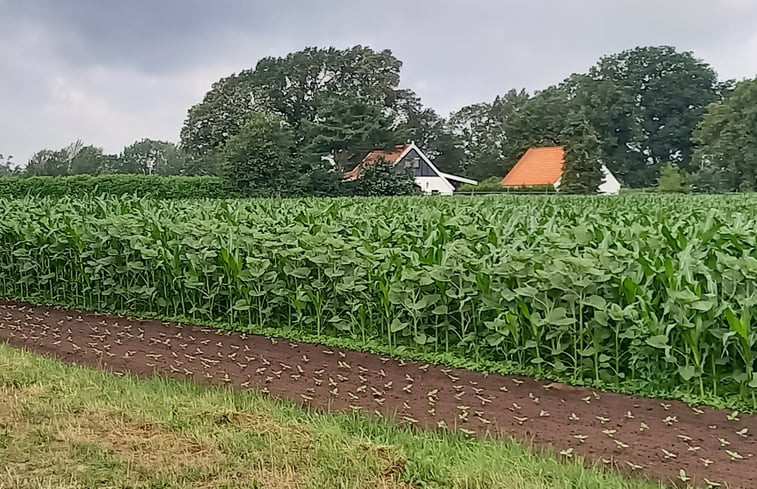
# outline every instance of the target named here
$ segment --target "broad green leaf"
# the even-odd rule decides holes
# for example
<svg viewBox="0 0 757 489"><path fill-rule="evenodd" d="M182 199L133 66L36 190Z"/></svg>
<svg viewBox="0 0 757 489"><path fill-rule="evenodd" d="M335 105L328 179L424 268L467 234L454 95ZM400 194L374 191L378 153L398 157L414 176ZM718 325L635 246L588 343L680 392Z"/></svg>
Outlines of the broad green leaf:
<svg viewBox="0 0 757 489"><path fill-rule="evenodd" d="M658 335L648 338L646 341L647 344L655 348L659 348L661 349L669 347L668 341L668 337L664 335Z"/></svg>

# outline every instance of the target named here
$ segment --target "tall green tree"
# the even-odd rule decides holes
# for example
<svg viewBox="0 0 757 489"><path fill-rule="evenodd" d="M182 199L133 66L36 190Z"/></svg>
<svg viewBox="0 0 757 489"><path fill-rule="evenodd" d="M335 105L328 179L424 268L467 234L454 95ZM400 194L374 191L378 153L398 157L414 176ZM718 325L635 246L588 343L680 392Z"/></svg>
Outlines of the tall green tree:
<svg viewBox="0 0 757 489"><path fill-rule="evenodd" d="M185 159L174 143L149 139L141 139L124 148L119 158L115 170L118 173L170 175L178 175L185 172Z"/></svg>
<svg viewBox="0 0 757 489"><path fill-rule="evenodd" d="M96 175L112 172L117 165L117 156L104 153L103 149L89 145L85 145L79 140L60 150L43 150L34 154L29 161L24 171L27 175L40 176L60 176L82 174Z"/></svg>
<svg viewBox="0 0 757 489"><path fill-rule="evenodd" d="M304 140L304 151L314 158L330 154L340 170L352 169L372 149L387 148L405 140L405 134L395 127L394 121L385 114L384 108L369 101L351 97L335 97L324 100L323 106L319 108L319 117L312 121L303 121L300 129Z"/></svg>
<svg viewBox="0 0 757 489"><path fill-rule="evenodd" d="M90 145L82 146L72 153L70 159L69 174L74 175L79 174L96 175L110 173L117 167L118 161L116 156L104 153L103 149Z"/></svg>
<svg viewBox="0 0 757 489"><path fill-rule="evenodd" d="M757 78L739 82L732 91L727 92L723 100L710 105L694 134L693 140L696 145L694 160L699 173L698 185L712 191L757 191Z"/></svg>
<svg viewBox="0 0 757 489"><path fill-rule="evenodd" d="M690 179L687 173L671 163L667 163L660 168L660 175L658 179L657 186L658 191L662 193L689 193L691 190Z"/></svg>
<svg viewBox="0 0 757 489"><path fill-rule="evenodd" d="M280 116L261 113L254 113L248 117L248 121L237 134L227 141L222 152L223 161L222 166L223 174L230 184L243 194L250 196L264 196L268 197L293 195L298 193L298 185L303 175L303 165L297 153L292 130Z"/></svg>
<svg viewBox="0 0 757 489"><path fill-rule="evenodd" d="M223 78L214 83L201 102L190 108L187 117L181 130L181 147L189 157L204 157L219 152L230 138L239 133L240 129L244 126L251 115L260 111L260 107L256 104L253 93L254 87L250 79L250 71L246 71Z"/></svg>
<svg viewBox="0 0 757 489"><path fill-rule="evenodd" d="M574 111L566 115L566 124L560 136L560 143L565 147L564 168L560 183L560 192L571 193L589 194L596 193L604 178L602 167L602 156L600 140L585 114Z"/></svg>
<svg viewBox="0 0 757 489"><path fill-rule="evenodd" d="M654 186L662 163L672 162L685 171L691 171L692 135L708 104L718 99L723 86L718 81L715 71L707 64L689 52L681 52L670 46L640 47L604 57L584 75L569 77L562 88L586 110L600 139L609 169L627 185L634 187Z"/></svg>
<svg viewBox="0 0 757 489"><path fill-rule="evenodd" d="M70 161L69 154L64 150L52 150L46 149L37 152L31 157L24 170L27 175L34 176L63 176L69 174L69 167Z"/></svg>
<svg viewBox="0 0 757 489"><path fill-rule="evenodd" d="M443 172L456 173L462 173L465 156L462 145L464 140L452 130L448 121L441 117L431 108L423 107L419 99L415 98L407 100L402 112L403 119L399 129L400 136L395 142L414 141L433 162L435 166Z"/></svg>
<svg viewBox="0 0 757 489"><path fill-rule="evenodd" d="M345 50L309 48L281 57L262 58L254 69L246 70L223 79L215 84L200 103L190 109L181 134L181 145L190 155L207 155L217 151L242 128L253 114L263 111L279 115L288 124L297 143L301 143L309 138L308 124L322 124L339 119L351 121L344 113L364 111L378 113L392 121L401 121L407 106L406 100L414 98L412 92L399 88L401 62L387 50L377 52L365 46L356 46ZM334 136L341 132L342 128L332 128L330 139L338 146L346 146L343 142L334 140ZM340 148L331 148L335 151L353 151ZM336 100L344 101L340 107ZM343 133L350 133L349 126Z"/></svg>
<svg viewBox="0 0 757 489"><path fill-rule="evenodd" d="M478 179L484 179L491 176L503 176L515 163L520 155L528 146L520 138L525 131L517 128L522 122L521 112L529 101L529 95L524 91L511 90L502 96L498 96L492 103L480 103L467 106L452 114L449 123L450 130L460 139L460 146L464 157L461 166L466 175Z"/></svg>

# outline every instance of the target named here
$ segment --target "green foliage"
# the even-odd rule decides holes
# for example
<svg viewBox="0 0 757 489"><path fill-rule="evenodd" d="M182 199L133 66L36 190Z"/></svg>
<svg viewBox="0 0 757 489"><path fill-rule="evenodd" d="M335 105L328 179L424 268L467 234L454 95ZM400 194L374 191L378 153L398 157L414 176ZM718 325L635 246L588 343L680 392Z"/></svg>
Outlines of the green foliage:
<svg viewBox="0 0 757 489"><path fill-rule="evenodd" d="M669 163L661 167L659 180L658 181L658 190L663 193L689 193L691 190L691 186L688 174L673 164Z"/></svg>
<svg viewBox="0 0 757 489"><path fill-rule="evenodd" d="M15 175L20 173L20 171L14 163L12 156L5 156L2 154L0 154L0 177Z"/></svg>
<svg viewBox="0 0 757 489"><path fill-rule="evenodd" d="M362 169L359 178L351 182L342 183L349 189L348 193L352 195L377 197L380 196L406 196L420 193L420 189L416 184L414 175L409 171L399 171L396 165L380 160L374 164L369 165Z"/></svg>
<svg viewBox="0 0 757 489"><path fill-rule="evenodd" d="M608 167L625 185L635 187L652 186L656 180L662 164L672 162L685 171L692 171L691 160L693 147L691 141L692 132L700 120L708 104L718 99L722 87L713 68L689 52L680 52L669 46L640 47L604 57L585 75L572 76L562 86L590 115L592 124L600 138Z"/></svg>
<svg viewBox="0 0 757 489"><path fill-rule="evenodd" d="M36 177L0 177L0 195L7 198L23 197L28 195L46 197L84 197L101 195L149 197L171 199L194 198L228 198L236 195L221 178L213 177L171 177L140 175L102 175L98 176L76 175L77 176L55 177L44 176Z"/></svg>
<svg viewBox="0 0 757 489"><path fill-rule="evenodd" d="M518 91L512 90L502 97L498 97L491 103L479 103L464 107L450 116L450 129L458 136L463 155L461 169L471 178L483 180L491 176L503 177L514 165L520 155L531 145L531 141L524 142L515 136L523 122L521 112L529 100L529 96L524 90Z"/></svg>
<svg viewBox="0 0 757 489"><path fill-rule="evenodd" d="M529 97L526 92L512 90L492 103L481 103L462 108L451 116L450 125L462 139L462 147L465 152L464 166L468 175L479 180L492 176L504 176L528 147L558 144L566 127L566 115L573 111L584 113L597 137L608 167L626 186L639 187L654 186L662 163L672 162L688 172L692 171L692 133L709 103L718 99L725 85L718 82L716 74L712 68L689 52L680 52L669 46L642 47L603 57L585 74L572 75L558 85L550 87Z"/></svg>
<svg viewBox="0 0 757 489"><path fill-rule="evenodd" d="M756 196L686 196L634 195L610 199L500 196L460 199L417 197L411 198L201 201L155 201L147 199L0 199L0 295L42 302L224 324L244 332L276 327L284 336L293 332L341 338L394 351L435 353L466 362L495 362L503 368L582 383L595 382L637 392L666 392L672 395L729 396L757 408L757 332L753 318L757 312L757 259L752 255L757 226L753 218Z"/></svg>
<svg viewBox="0 0 757 489"><path fill-rule="evenodd" d="M519 194L524 193L539 194L556 193L556 189L551 185L539 185L518 187L510 186L506 187L502 185L502 178L494 176L481 181L477 185L463 184L458 190L459 193L506 193Z"/></svg>
<svg viewBox="0 0 757 489"><path fill-rule="evenodd" d="M25 169L25 174L33 176L97 175L114 172L118 165L118 158L114 155L105 154L101 148L85 145L80 140L60 150L43 150L36 153L30 160Z"/></svg>
<svg viewBox="0 0 757 489"><path fill-rule="evenodd" d="M502 177L493 176L481 181L476 185L466 184L462 184L458 190L460 193L481 192L489 193L492 192L505 192L508 190L502 184Z"/></svg>
<svg viewBox="0 0 757 489"><path fill-rule="evenodd" d="M113 173L118 161L116 155L109 155L104 153L103 149L92 146L78 146L71 155L69 170L68 175L96 175L108 173Z"/></svg>
<svg viewBox="0 0 757 489"><path fill-rule="evenodd" d="M185 160L174 143L147 139L142 139L124 148L115 168L115 173L132 174L180 175L186 172Z"/></svg>
<svg viewBox="0 0 757 489"><path fill-rule="evenodd" d="M584 115L579 113L572 112L567 115L566 126L560 137L565 152L564 157L564 168L559 187L561 192L575 194L589 194L596 193L604 178L602 167L602 158L600 142L594 130Z"/></svg>
<svg viewBox="0 0 757 489"><path fill-rule="evenodd" d="M247 123L236 136L232 137L226 144L221 154L223 159L222 166L224 178L243 195L254 196L283 196L296 194L296 183L302 174L302 167L295 152L293 133L280 117L259 113L251 115Z"/></svg>
<svg viewBox="0 0 757 489"><path fill-rule="evenodd" d="M63 176L69 174L70 156L66 150L60 150L56 151L50 150L41 150L33 155L30 159L25 169L26 175L39 176Z"/></svg>
<svg viewBox="0 0 757 489"><path fill-rule="evenodd" d="M181 145L189 154L205 156L221 150L228 139L236 135L254 114L261 112L277 114L291 127L296 145L311 144L316 125L319 138L312 149L336 154L344 152L348 156L372 149L364 147L368 144L395 145L394 121L407 118L408 107L413 107L414 93L398 88L401 63L387 50L378 52L364 46L355 46L344 50L309 48L278 58L272 57L261 59L253 69L240 72L216 82L201 102L190 109L181 134Z"/></svg>
<svg viewBox="0 0 757 489"><path fill-rule="evenodd" d="M323 101L324 105L319 108L319 118L314 121L302 121L302 132L305 143L305 152L310 154L315 158L329 154L333 157L338 169L345 170L358 164L369 151L406 140L406 138L393 128L394 122L385 114L382 106L368 103L363 100L352 98L337 97Z"/></svg>
<svg viewBox="0 0 757 489"><path fill-rule="evenodd" d="M694 140L697 145L695 153L695 161L699 169L699 185L706 190L717 191L753 191L757 189L757 78L738 83L732 91L728 92L722 102L713 103L708 108L694 135Z"/></svg>

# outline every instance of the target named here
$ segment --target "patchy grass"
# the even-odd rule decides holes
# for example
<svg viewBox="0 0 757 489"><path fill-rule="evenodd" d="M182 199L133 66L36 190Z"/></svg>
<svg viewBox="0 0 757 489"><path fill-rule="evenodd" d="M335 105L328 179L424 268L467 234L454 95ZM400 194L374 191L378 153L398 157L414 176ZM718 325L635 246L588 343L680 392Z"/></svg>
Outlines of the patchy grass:
<svg viewBox="0 0 757 489"><path fill-rule="evenodd" d="M582 467L579 461L561 462L547 455L534 455L510 441L475 441L449 434L413 433L385 422L358 416L309 412L291 404L266 399L252 392L214 388L157 378L142 380L74 367L0 345L0 488L28 489L119 488L167 489L180 488L254 489L344 488L577 489L649 489L660 486L641 481L627 480L616 474Z"/></svg>

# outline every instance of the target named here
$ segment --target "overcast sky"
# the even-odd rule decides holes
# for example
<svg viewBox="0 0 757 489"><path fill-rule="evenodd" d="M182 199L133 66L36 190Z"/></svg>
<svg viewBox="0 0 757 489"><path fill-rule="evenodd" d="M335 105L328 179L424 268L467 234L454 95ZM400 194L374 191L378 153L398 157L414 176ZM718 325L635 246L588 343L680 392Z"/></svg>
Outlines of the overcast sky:
<svg viewBox="0 0 757 489"><path fill-rule="evenodd" d="M12 154L20 164L38 149L63 147L78 138L116 153L127 144L144 137L176 141L187 109L202 98L214 80L254 65L260 57L284 55L307 46L335 46L368 45L378 50L388 48L403 62L402 85L413 90L442 115L470 103L489 100L511 88L541 89L573 73L585 71L602 55L638 46L667 44L691 51L711 64L723 78L743 78L757 75L757 0L385 0L379 1L329 0L0 0L0 154Z"/></svg>

